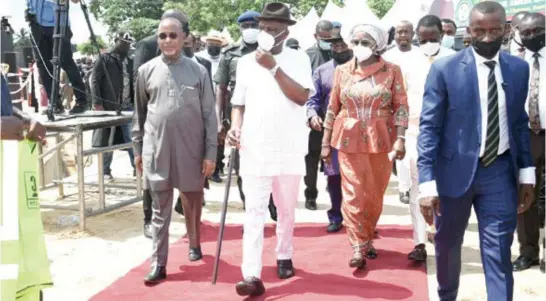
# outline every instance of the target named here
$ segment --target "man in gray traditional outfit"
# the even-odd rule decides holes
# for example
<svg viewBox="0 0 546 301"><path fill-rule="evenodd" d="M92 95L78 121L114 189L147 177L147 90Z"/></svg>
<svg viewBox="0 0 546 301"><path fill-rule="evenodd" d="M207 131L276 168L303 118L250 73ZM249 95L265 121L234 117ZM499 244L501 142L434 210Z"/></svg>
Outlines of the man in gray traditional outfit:
<svg viewBox="0 0 546 301"><path fill-rule="evenodd" d="M200 248L200 225L201 209L203 198L204 178L209 176L214 172L217 146L217 119L215 111L215 102L209 75L204 67L182 55L183 44L189 32L189 26L172 17L161 20L158 31L158 43L162 54L139 68L136 83L135 111L133 125L133 138L135 153L135 162L138 170L143 173L144 187L150 189L153 201L152 208L152 237L153 241L152 270L143 281L148 284L156 283L166 278L166 266L168 254L169 227L173 205L173 188L179 189L182 196L190 248L189 256L191 260L199 260L202 256Z"/></svg>

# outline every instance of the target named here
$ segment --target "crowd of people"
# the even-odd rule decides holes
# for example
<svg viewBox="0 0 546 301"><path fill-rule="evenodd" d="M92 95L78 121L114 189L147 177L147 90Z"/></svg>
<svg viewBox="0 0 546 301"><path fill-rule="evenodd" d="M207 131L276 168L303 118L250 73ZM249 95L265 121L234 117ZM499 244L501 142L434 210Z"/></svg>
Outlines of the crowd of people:
<svg viewBox="0 0 546 301"><path fill-rule="evenodd" d="M545 21L543 14L522 12L515 15L509 25L504 8L495 1L483 1L472 7L462 49L455 49L456 23L427 14L415 25L402 19L390 33L378 25L363 23L347 28L334 20L321 20L315 28L316 45L302 52L296 40L288 40L290 26L295 25L287 5L277 2L267 3L261 13L246 10L237 20L243 38L237 45L230 45L220 36L201 37L191 32L190 22L183 12L171 9L163 14L157 33L138 41L131 65L125 63L133 38L125 31L116 36L114 48L102 54L95 63L90 81L93 110L114 110L119 102L134 113L133 123L115 130L120 142L134 141L134 149L128 152L136 172L142 173L144 182L144 235L153 240L152 267L144 282L150 286L167 278L169 226L173 209L184 215L189 241L189 261L201 260L200 233L201 214L207 181L222 182L225 144L237 149L234 166L240 195L245 207L243 239L242 281L235 285L240 296L260 296L266 291L261 278L264 225L268 215L276 221L278 278L286 279L295 275L292 240L295 223L295 212L302 176L305 184L305 208L316 211L318 172L324 171L331 203L326 231L332 233L346 228L351 253L347 266L364 270L367 260L380 260L381 251L373 246L388 184L394 164L399 182L400 202L408 204L413 227L414 248L408 252L408 259L418 263L426 262L427 231L433 233L439 297L443 301L456 301L461 269L461 249L472 206L477 215L488 300L513 300L513 273L540 264L544 273L544 257L540 262L538 192L544 174L546 103L540 69L544 65ZM94 146L105 146L110 128L94 132ZM510 249L517 229L521 255L513 262ZM105 160L105 176L110 175L111 154ZM176 206L173 202L173 188L180 191ZM113 92L105 80L112 79Z"/></svg>

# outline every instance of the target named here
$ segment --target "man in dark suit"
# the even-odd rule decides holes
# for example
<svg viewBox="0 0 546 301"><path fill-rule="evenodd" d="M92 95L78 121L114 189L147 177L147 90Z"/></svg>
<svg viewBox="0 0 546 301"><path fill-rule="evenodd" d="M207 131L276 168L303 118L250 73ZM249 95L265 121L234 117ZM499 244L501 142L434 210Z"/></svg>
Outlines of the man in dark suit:
<svg viewBox="0 0 546 301"><path fill-rule="evenodd" d="M421 211L426 221L430 224L435 220L436 230L435 240L438 292L441 301L455 301L457 297L461 267L461 249L464 235L473 205L478 221L481 256L484 267L488 301L513 301L513 279L510 250L517 221L517 215L528 209L534 199L535 174L530 150L529 119L525 110L529 76L529 66L521 59L499 51L507 27L505 10L498 2L486 1L475 5L470 14L470 22L467 30L472 40L472 46L453 55L436 61L431 67L426 84L420 121L420 134L418 140L418 168Z"/></svg>

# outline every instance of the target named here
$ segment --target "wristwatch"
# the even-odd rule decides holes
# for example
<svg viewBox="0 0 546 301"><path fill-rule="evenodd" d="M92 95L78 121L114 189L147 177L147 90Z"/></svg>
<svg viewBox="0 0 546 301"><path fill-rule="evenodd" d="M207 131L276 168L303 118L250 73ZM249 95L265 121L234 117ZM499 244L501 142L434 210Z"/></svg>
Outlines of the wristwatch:
<svg viewBox="0 0 546 301"><path fill-rule="evenodd" d="M278 70L280 66L278 64L276 65L272 68L269 70L273 76L275 76L277 72L277 70Z"/></svg>

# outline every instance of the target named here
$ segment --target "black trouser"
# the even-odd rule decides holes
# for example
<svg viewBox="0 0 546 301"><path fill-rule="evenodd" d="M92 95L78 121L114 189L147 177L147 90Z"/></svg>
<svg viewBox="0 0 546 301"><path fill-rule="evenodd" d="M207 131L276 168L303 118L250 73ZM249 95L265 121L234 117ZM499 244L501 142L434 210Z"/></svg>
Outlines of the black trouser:
<svg viewBox="0 0 546 301"><path fill-rule="evenodd" d="M214 173L217 174L224 169L224 165L223 161L225 157L224 152L225 152L225 148L224 144L219 144L217 148L217 149L216 168Z"/></svg>
<svg viewBox="0 0 546 301"><path fill-rule="evenodd" d="M317 183L317 179L319 168L321 148L323 133L322 131L311 130L309 135L308 148L308 153L305 157L306 170L306 174L304 178L304 182L306 186L305 192L304 192L306 199L316 199L318 195Z"/></svg>
<svg viewBox="0 0 546 301"><path fill-rule="evenodd" d="M143 192L143 205L144 219L144 223L147 224L151 222L152 216L152 198L149 189L144 189Z"/></svg>
<svg viewBox="0 0 546 301"><path fill-rule="evenodd" d="M535 172L536 178L536 199L528 210L523 213L518 215L518 219L517 232L520 245L520 255L535 259L539 257L540 251L539 245L540 229L540 222L538 208L538 198L540 191L544 165L545 163L545 134L543 130L541 133L537 134L533 132L530 133L531 151L536 168Z"/></svg>
<svg viewBox="0 0 546 301"><path fill-rule="evenodd" d="M48 99L53 99L51 95L53 70L53 66L51 62L53 56L53 52L54 38L53 40L54 27L44 27L39 25L32 21L30 24L31 31L42 58L36 49L33 48L38 69L39 75L47 93ZM86 100L85 87L78 68L73 59L72 46L70 41L72 34L70 28L67 28L66 36L61 43L61 49L60 66L66 73L68 78L74 89L75 100L77 104L86 105ZM59 97L59 102L56 107L63 107Z"/></svg>

